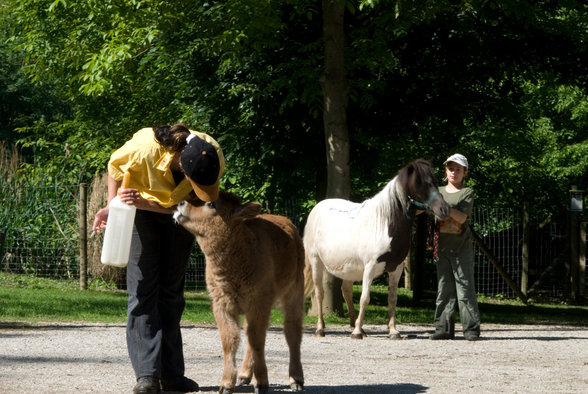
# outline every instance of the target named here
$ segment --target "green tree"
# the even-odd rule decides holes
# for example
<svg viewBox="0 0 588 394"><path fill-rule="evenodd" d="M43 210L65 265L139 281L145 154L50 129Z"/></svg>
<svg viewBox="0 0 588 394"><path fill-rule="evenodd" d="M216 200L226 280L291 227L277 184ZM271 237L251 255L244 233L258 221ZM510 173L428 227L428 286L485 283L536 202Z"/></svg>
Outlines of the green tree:
<svg viewBox="0 0 588 394"><path fill-rule="evenodd" d="M292 197L304 202L303 212L328 193L327 148L322 115L324 93L319 80L326 73L323 31L325 13L317 2L287 0L264 2L251 0L200 2L182 1L63 1L7 0L0 12L12 23L3 22L13 35L10 43L25 54L24 68L38 85L50 88L54 103L67 102L51 118L43 117L19 126L21 146L33 150L39 167L50 169L44 173L60 179L85 179L102 170L110 152L139 127L180 120L218 136L227 152L230 165L224 183L248 199L261 198L273 209L282 209L277 202ZM420 156L430 158L438 167L448 153L458 150L469 156L473 164L470 181L475 187L479 204L521 205L528 200L541 216L564 197L570 184L586 185L586 75L582 67L586 62L586 5L578 1L513 2L509 1L431 2L392 1L346 1L343 17L346 85L345 95L348 137L350 196L359 200L372 195L408 161Z"/></svg>

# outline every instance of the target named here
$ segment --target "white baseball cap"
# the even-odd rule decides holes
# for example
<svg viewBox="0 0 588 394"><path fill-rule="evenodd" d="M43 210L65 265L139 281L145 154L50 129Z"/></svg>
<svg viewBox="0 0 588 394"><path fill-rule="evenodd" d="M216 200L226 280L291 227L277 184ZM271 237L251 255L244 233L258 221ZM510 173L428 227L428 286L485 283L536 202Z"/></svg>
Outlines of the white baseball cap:
<svg viewBox="0 0 588 394"><path fill-rule="evenodd" d="M444 163L445 166L448 162L454 162L468 169L468 162L467 158L463 155L459 154L454 154L449 157L448 157Z"/></svg>

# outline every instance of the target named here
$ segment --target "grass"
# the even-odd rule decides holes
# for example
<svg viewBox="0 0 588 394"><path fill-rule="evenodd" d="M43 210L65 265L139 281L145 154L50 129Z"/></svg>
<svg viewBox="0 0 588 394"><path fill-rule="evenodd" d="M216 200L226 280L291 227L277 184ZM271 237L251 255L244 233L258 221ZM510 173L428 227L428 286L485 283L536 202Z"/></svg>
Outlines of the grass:
<svg viewBox="0 0 588 394"><path fill-rule="evenodd" d="M126 320L127 292L114 290L100 282L91 282L88 290L79 290L79 284L74 281L61 281L0 272L0 322L4 325L11 323L63 322L124 323ZM516 300L507 300L496 298L478 297L482 323L513 324L541 324L588 325L588 306L536 303L528 305ZM432 324L434 308L434 294L426 294L422 301L415 303L412 299L412 292L400 288L397 311L397 322L401 324ZM183 317L183 322L206 324L214 324L207 292L186 292L186 307ZM366 311L365 324L387 324L387 290L385 286L373 286L371 294L371 302ZM348 318L332 315L325 318L326 325L348 325ZM272 325L279 325L282 321L282 313L276 309L272 314ZM315 316L305 316L305 325L314 325L317 321ZM360 286L355 286L354 291L354 299L359 300Z"/></svg>

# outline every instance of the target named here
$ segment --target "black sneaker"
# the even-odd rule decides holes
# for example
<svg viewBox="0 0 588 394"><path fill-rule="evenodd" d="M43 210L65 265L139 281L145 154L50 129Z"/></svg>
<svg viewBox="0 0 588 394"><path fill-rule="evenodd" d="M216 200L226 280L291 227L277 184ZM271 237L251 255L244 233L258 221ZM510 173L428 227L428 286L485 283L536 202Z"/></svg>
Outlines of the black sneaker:
<svg viewBox="0 0 588 394"><path fill-rule="evenodd" d="M436 332L428 337L432 340L449 340L454 339L454 334L440 332Z"/></svg>
<svg viewBox="0 0 588 394"><path fill-rule="evenodd" d="M137 379L137 383L134 387L133 392L135 394L156 394L160 392L160 385L159 378L151 376L145 376Z"/></svg>
<svg viewBox="0 0 588 394"><path fill-rule="evenodd" d="M181 392L195 392L199 391L199 387L197 383L191 379L184 376L173 378L162 378L161 383L162 388L164 391Z"/></svg>

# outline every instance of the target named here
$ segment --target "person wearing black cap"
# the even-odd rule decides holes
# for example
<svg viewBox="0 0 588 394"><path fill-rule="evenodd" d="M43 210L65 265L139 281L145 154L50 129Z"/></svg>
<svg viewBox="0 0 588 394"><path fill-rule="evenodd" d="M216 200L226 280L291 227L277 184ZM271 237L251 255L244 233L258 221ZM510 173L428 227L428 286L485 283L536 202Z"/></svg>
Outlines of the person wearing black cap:
<svg viewBox="0 0 588 394"><path fill-rule="evenodd" d="M438 189L451 208L449 219L440 222L439 231L439 246L437 266L437 273L438 285L434 323L435 332L429 337L434 340L453 339L456 312L458 308L465 340L476 341L480 335L480 318L474 282L473 249L472 238L469 223L473 207L474 199L472 189L463 185L464 178L467 176L469 165L466 157L460 154L453 154L444 161L447 185Z"/></svg>
<svg viewBox="0 0 588 394"><path fill-rule="evenodd" d="M198 383L184 376L185 372L180 322L185 305L184 291L185 271L195 238L181 226L175 223L172 215L178 202L196 198L208 202L218 199L219 180L224 170L224 156L217 142L207 134L192 131L182 124L141 129L126 143L112 154L108 166L108 203L116 196L125 173L130 173L130 186L119 191L120 200L137 208L131 244L131 251L127 268L128 315L127 328L127 347L136 378L134 394L149 394L164 391L187 392L198 391ZM97 212L93 227L96 232L105 228L108 215L108 205Z"/></svg>

